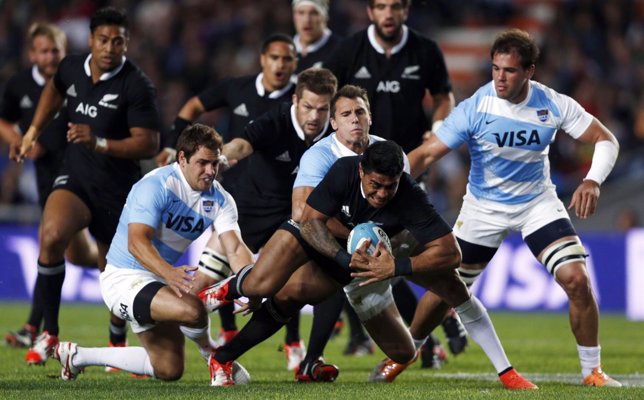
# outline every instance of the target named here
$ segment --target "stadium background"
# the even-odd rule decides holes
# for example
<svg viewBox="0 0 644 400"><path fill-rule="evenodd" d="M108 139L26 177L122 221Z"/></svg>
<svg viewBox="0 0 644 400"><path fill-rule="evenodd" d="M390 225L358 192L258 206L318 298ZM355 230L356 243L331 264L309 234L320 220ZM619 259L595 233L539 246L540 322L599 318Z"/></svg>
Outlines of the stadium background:
<svg viewBox="0 0 644 400"><path fill-rule="evenodd" d="M526 29L537 38L543 53L537 67L536 79L576 99L615 133L622 147L617 166L603 187L598 214L587 221L572 219L591 255L589 265L602 311L624 313L633 319L644 319L644 299L639 288L644 287L644 230L638 229L644 208L644 103L644 0L593 1L533 0L454 0L414 1L407 24L437 40L444 52L458 103L489 78L489 46L498 31L510 26ZM214 1L198 0L180 1L36 1L0 0L0 89L15 72L28 65L24 44L25 31L33 21L55 21L69 36L69 53L86 52L89 16L98 8L109 4L127 9L132 23L128 57L138 64L157 86L163 126L167 129L183 102L198 91L226 77L258 73L259 46L263 38L274 32L293 34L290 0L261 1L247 0ZM27 300L34 283L37 252L36 224L39 217L32 166L8 162L6 148L0 150L0 300ZM512 236L474 290L490 309L565 311L565 296L537 264L517 236ZM456 153L433 168L425 180L433 202L451 220L460 205L467 169L466 153ZM562 197L566 200L588 169L593 150L561 135L551 149L552 176ZM329 27L344 37L368 25L364 0L331 0ZM71 267L67 274L63 297L69 301L100 301L95 271ZM224 131L227 125L227 113L214 111L200 120ZM194 260L198 249L186 257Z"/></svg>

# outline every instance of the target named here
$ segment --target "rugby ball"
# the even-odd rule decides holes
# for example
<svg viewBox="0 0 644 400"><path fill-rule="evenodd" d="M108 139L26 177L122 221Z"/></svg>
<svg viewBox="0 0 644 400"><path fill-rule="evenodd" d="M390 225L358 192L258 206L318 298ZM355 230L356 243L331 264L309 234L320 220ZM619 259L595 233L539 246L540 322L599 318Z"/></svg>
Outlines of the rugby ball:
<svg viewBox="0 0 644 400"><path fill-rule="evenodd" d="M382 242L390 253L392 252L391 242L388 236L382 228L371 222L366 223L362 223L355 226L351 231L348 237L347 244L347 250L350 254L354 253L356 249L360 247L366 240L371 239L371 243L367 251L369 255L373 254L376 248L377 242Z"/></svg>

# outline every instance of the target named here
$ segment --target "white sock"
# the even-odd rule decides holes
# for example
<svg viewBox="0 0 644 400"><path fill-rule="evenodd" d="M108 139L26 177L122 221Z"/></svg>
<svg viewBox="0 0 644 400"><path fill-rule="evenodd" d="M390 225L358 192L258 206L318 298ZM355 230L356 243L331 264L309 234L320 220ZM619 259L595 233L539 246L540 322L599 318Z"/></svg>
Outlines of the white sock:
<svg viewBox="0 0 644 400"><path fill-rule="evenodd" d="M490 360L498 374L512 366L511 365L506 355L487 312L487 311L477 298L472 295L470 299L455 308L470 337L478 344L479 344Z"/></svg>
<svg viewBox="0 0 644 400"><path fill-rule="evenodd" d="M140 375L146 375L154 377L154 371L147 353L143 347L115 347L93 348L87 348L78 346L76 354L71 359L73 366L81 368L87 366L109 366Z"/></svg>
<svg viewBox="0 0 644 400"><path fill-rule="evenodd" d="M208 323L206 326L199 328L192 328L184 326L180 326L181 332L188 338L197 344L198 349L202 357L207 360L211 353L214 349L214 343L210 335L210 318L208 318Z"/></svg>
<svg viewBox="0 0 644 400"><path fill-rule="evenodd" d="M582 372L582 379L591 374L594 369L600 366L601 362L600 356L601 346L588 347L579 345L577 345L577 348L581 365Z"/></svg>

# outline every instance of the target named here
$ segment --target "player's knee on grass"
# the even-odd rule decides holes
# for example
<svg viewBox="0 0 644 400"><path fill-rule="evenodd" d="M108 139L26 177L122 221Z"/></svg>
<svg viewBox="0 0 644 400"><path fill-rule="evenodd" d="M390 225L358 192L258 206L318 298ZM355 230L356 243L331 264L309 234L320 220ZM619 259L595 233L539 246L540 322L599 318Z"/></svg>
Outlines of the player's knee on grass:
<svg viewBox="0 0 644 400"><path fill-rule="evenodd" d="M184 363L176 363L167 361L163 361L155 364L153 367L155 378L166 381L174 381L178 380L182 377L184 370Z"/></svg>

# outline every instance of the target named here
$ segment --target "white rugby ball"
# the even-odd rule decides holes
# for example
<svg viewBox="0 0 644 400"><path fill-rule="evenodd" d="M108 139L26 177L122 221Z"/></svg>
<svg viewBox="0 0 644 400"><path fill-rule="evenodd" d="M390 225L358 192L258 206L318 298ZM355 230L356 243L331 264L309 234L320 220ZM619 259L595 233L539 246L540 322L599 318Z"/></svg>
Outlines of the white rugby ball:
<svg viewBox="0 0 644 400"><path fill-rule="evenodd" d="M390 253L392 252L391 242L388 236L382 228L371 222L366 223L362 223L355 226L350 233L347 240L347 251L352 254L362 245L364 241L371 239L371 243L367 251L369 255L373 254L376 248L377 242L382 242Z"/></svg>

